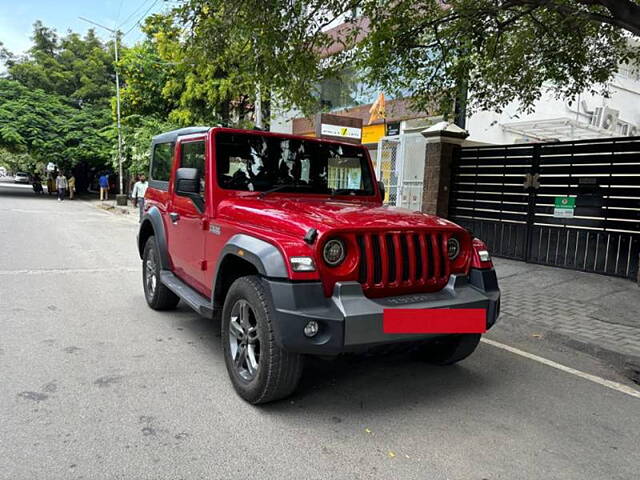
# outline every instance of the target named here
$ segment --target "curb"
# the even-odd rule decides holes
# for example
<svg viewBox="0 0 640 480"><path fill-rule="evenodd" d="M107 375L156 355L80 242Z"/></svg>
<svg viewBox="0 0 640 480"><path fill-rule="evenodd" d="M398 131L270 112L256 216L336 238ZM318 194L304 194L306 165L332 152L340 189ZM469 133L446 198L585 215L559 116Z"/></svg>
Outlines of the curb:
<svg viewBox="0 0 640 480"><path fill-rule="evenodd" d="M603 360L610 364L623 375L635 383L640 385L640 356L635 355L615 350L590 342L574 338L565 334L556 332L552 330L546 330L546 337L552 341L556 341L576 350L586 353Z"/></svg>

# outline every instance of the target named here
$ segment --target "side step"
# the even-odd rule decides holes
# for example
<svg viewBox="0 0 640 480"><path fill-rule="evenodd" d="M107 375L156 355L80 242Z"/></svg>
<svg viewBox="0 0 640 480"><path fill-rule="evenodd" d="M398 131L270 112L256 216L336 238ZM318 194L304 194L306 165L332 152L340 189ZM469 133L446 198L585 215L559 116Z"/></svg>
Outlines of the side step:
<svg viewBox="0 0 640 480"><path fill-rule="evenodd" d="M193 289L171 272L167 270L162 270L160 274L160 279L162 283L198 313L203 316L209 318L213 318L213 310L211 301Z"/></svg>

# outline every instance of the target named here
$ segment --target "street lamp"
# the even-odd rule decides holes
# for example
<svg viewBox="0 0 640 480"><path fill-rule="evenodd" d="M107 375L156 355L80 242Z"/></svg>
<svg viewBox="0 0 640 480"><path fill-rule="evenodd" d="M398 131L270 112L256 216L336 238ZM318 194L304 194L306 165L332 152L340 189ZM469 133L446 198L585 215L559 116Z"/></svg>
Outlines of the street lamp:
<svg viewBox="0 0 640 480"><path fill-rule="evenodd" d="M113 34L115 43L115 64L116 99L117 119L118 141L119 178L119 194L123 195L123 173L122 150L121 117L120 119L120 94L118 68L117 64L119 60L118 53L118 37L119 31L105 26L83 17L79 17L79 19L86 22L101 28Z"/></svg>

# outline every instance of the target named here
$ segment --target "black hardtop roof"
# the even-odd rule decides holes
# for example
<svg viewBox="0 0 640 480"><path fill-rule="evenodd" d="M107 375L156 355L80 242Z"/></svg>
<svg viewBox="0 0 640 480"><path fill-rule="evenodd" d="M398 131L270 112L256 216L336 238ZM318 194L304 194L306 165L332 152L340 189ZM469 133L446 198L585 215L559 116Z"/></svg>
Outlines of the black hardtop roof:
<svg viewBox="0 0 640 480"><path fill-rule="evenodd" d="M152 140L153 143L158 143L175 142L179 136L201 133L205 133L209 131L212 127L202 126L195 126L193 127L187 127L167 132L162 133L153 137Z"/></svg>

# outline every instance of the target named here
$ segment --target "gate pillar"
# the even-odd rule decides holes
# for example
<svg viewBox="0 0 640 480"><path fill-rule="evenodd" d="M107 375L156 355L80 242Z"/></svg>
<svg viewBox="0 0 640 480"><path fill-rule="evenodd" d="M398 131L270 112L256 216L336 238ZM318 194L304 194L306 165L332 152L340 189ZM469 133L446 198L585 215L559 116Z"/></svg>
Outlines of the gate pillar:
<svg viewBox="0 0 640 480"><path fill-rule="evenodd" d="M448 217L449 203L453 161L464 140L469 135L467 131L451 123L442 121L420 132L427 140L425 155L424 184L423 191L422 212L443 217Z"/></svg>

